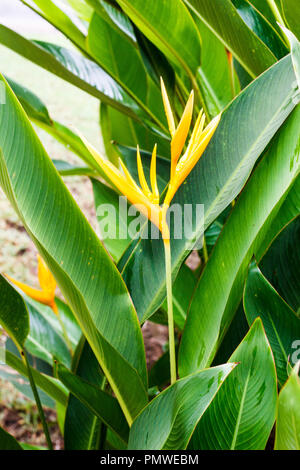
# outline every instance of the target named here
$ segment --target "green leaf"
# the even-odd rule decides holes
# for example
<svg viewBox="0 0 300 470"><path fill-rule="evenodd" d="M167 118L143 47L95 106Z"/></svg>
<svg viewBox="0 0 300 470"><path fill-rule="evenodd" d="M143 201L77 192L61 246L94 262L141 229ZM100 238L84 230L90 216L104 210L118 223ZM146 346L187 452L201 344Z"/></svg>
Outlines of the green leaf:
<svg viewBox="0 0 300 470"><path fill-rule="evenodd" d="M183 330L185 323L189 305L192 298L193 293L197 283L197 280L191 269L185 264L183 264L180 269L175 281L173 285L173 293L172 297L173 301L173 307L174 323L178 326L180 330ZM166 299L161 308L167 314L167 302Z"/></svg>
<svg viewBox="0 0 300 470"><path fill-rule="evenodd" d="M136 104L111 77L94 62L82 56L75 51L49 43L38 41L35 42L27 40L17 33L1 24L0 27L0 43L11 49L20 55L88 93L106 103L137 119L137 115L140 111Z"/></svg>
<svg viewBox="0 0 300 470"><path fill-rule="evenodd" d="M293 86L296 80L289 55L276 64L248 86L225 110L215 134L206 151L193 170L176 194L173 202L180 205L191 204L193 209L198 204L203 204L205 213L204 228L201 223L197 226L190 227L195 239L199 239L203 233L203 229L208 228L238 194L244 185L256 161L275 133L296 105L295 97L297 92ZM141 240L131 252L127 259L127 264L122 273L141 321L144 321L154 313L161 304L165 296L165 267L161 260L164 256L162 240ZM185 239L179 240L171 239L172 265L174 277L188 253Z"/></svg>
<svg viewBox="0 0 300 470"><path fill-rule="evenodd" d="M298 1L299 0L281 0L281 2L284 14L285 19L287 22L289 28L297 37L300 42L300 26L299 22L300 14L300 5Z"/></svg>
<svg viewBox="0 0 300 470"><path fill-rule="evenodd" d="M156 0L150 3L146 3L142 0L117 0L118 3L129 17L149 40L155 44L168 59L181 69L185 71L192 81L200 64L201 46L201 40L195 25L188 11L181 1L175 0L171 2L167 0L160 1Z"/></svg>
<svg viewBox="0 0 300 470"><path fill-rule="evenodd" d="M29 381L23 376L15 371L9 372L10 371L0 369L0 378L8 382L14 386L17 391L21 393L31 401L34 402L35 400ZM42 390L38 388L38 392L42 405L49 408L55 409L56 403L53 399Z"/></svg>
<svg viewBox="0 0 300 470"><path fill-rule="evenodd" d="M26 304L30 317L30 332L26 340L25 345L26 349L33 355L47 362L51 365L53 365L53 359L55 358L67 366L69 366L71 360L70 353L65 342L59 334L54 329L48 321L31 305Z"/></svg>
<svg viewBox="0 0 300 470"><path fill-rule="evenodd" d="M8 433L2 428L0 426L0 450L14 450L12 451L18 450L22 450L22 448L15 438Z"/></svg>
<svg viewBox="0 0 300 470"><path fill-rule="evenodd" d="M289 51L281 36L277 32L273 27L261 13L247 0L232 0L233 5L236 7L237 11L243 20L246 24L253 32L257 36L265 43L275 56L279 59L286 55Z"/></svg>
<svg viewBox="0 0 300 470"><path fill-rule="evenodd" d="M299 92L300 94L300 43L293 33L283 26L281 26L282 29L288 38L290 45L293 65L298 84Z"/></svg>
<svg viewBox="0 0 300 470"><path fill-rule="evenodd" d="M127 41L114 29L109 26L98 14L94 13L89 28L89 32L87 42L89 52L92 56L106 72L110 75L137 101L145 102L147 93L147 80L144 67L136 49L132 44ZM130 62L130 67L127 66Z"/></svg>
<svg viewBox="0 0 300 470"><path fill-rule="evenodd" d="M217 348L233 317L242 297L243 285L246 278L249 263L258 250L262 240L267 236L271 224L299 172L299 161L294 156L298 154L299 142L300 107L297 107L279 132L253 174L234 207L206 266L194 295L182 339L179 357L179 368L181 377L211 363ZM199 316L199 311L206 313ZM275 235L272 234L269 244Z"/></svg>
<svg viewBox="0 0 300 470"><path fill-rule="evenodd" d="M72 10L72 9L63 3L60 3L56 1L48 0L33 0L43 14L42 16L58 29L70 39L78 46L83 49L85 49L85 30L84 23L79 20Z"/></svg>
<svg viewBox="0 0 300 470"><path fill-rule="evenodd" d="M223 43L251 76L254 77L260 74L274 63L276 59L274 55L266 45L251 30L242 19L234 6L230 0L183 0L189 6Z"/></svg>
<svg viewBox="0 0 300 470"><path fill-rule="evenodd" d="M31 371L35 384L48 395L56 401L60 403L61 405L66 406L67 402L67 394L65 389L62 384L52 377L41 373L37 370L31 367ZM26 366L23 361L9 351L7 349L5 352L5 364L15 370L24 377L28 378L28 371Z"/></svg>
<svg viewBox="0 0 300 470"><path fill-rule="evenodd" d="M300 389L299 368L299 362L295 367L285 385L282 389L279 395L277 416L275 444L275 450L300 450Z"/></svg>
<svg viewBox="0 0 300 470"><path fill-rule="evenodd" d="M233 93L238 94L238 84L236 78L234 90L232 90L231 79L227 55L223 44L198 17L194 15L197 26L201 34L202 40L202 46L201 65L198 71L197 79L207 105L211 117L220 113L230 101L234 98Z"/></svg>
<svg viewBox="0 0 300 470"><path fill-rule="evenodd" d="M276 403L277 397L275 368L270 346L265 335L261 321L257 319L244 339L228 361L240 363L227 378L211 404L200 421L191 440L190 449L229 450L264 450L274 423L276 411Z"/></svg>
<svg viewBox="0 0 300 470"><path fill-rule="evenodd" d="M295 220L288 224L273 242L269 249L261 261L260 266L262 272L280 295L292 308L297 313L300 307L300 249L299 245L300 227L300 217L298 216ZM298 192L299 199L300 193Z"/></svg>
<svg viewBox="0 0 300 470"><path fill-rule="evenodd" d="M147 386L145 355L142 336L137 317L124 283L109 256L73 200L33 131L21 107L2 78L6 91L6 105L0 107L0 145L2 152L0 163L0 183L31 237L53 273L84 334L88 340L119 401L129 422L147 402L146 390ZM33 205L33 201L39 201L42 196L42 203Z"/></svg>
<svg viewBox="0 0 300 470"><path fill-rule="evenodd" d="M216 394L219 388L235 366L235 364L228 364L201 371L183 379L179 380L174 384L166 389L150 402L138 416L131 427L128 448L136 450L140 449L145 450L181 450L186 448L196 425Z"/></svg>
<svg viewBox="0 0 300 470"><path fill-rule="evenodd" d="M64 442L66 450L99 450L99 438L103 425L100 420L95 414L71 393L69 396L64 426ZM83 336L75 352L72 368L72 371L76 376L81 377L97 387L103 387L105 383L105 378L101 372L99 364L90 347Z"/></svg>
<svg viewBox="0 0 300 470"><path fill-rule="evenodd" d="M62 365L58 363L57 370L57 374L62 383L69 389L71 393L87 407L109 427L121 437L126 442L128 438L129 428L121 409L116 399L99 388L78 376L72 373Z"/></svg>
<svg viewBox="0 0 300 470"><path fill-rule="evenodd" d="M101 237L104 237L103 242L105 246L115 261L118 262L124 252L130 243L131 239L128 233L128 223L130 219L128 216L128 206L125 201L120 203L119 195L112 189L95 179L92 179L93 190L94 194L96 213L97 219L100 227ZM109 227L113 227L113 232L109 231Z"/></svg>
<svg viewBox="0 0 300 470"><path fill-rule="evenodd" d="M245 311L249 325L252 324L255 318L260 317L261 319L273 352L276 366L279 385L282 387L287 380L290 367L289 362L289 358L293 352L293 343L300 338L300 320L289 306L288 306L264 277L255 264L250 270L245 287L244 296L244 301Z"/></svg>
<svg viewBox="0 0 300 470"><path fill-rule="evenodd" d="M29 333L29 317L27 308L23 299L4 277L0 273L0 323L2 326L13 340L20 350L23 346Z"/></svg>

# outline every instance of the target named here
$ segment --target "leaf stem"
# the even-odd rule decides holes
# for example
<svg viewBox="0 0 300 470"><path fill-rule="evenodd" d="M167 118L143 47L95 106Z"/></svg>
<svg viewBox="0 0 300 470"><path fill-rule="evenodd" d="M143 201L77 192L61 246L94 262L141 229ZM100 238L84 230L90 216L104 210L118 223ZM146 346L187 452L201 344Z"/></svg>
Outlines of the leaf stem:
<svg viewBox="0 0 300 470"><path fill-rule="evenodd" d="M49 450L53 450L53 446L51 440L48 427L40 399L32 374L30 365L28 359L27 353L24 351L22 351L21 354L23 358L27 368L28 372L28 376L33 394L35 399L39 414L43 428Z"/></svg>
<svg viewBox="0 0 300 470"><path fill-rule="evenodd" d="M206 266L206 264L208 260L208 253L206 239L204 234L203 237L203 248L202 246L203 252L204 263Z"/></svg>
<svg viewBox="0 0 300 470"><path fill-rule="evenodd" d="M165 262L166 276L167 297L168 315L169 344L170 364L170 368L171 384L175 383L177 378L176 369L176 363L175 340L174 329L173 310L172 287L172 279L171 260L170 239L164 239Z"/></svg>

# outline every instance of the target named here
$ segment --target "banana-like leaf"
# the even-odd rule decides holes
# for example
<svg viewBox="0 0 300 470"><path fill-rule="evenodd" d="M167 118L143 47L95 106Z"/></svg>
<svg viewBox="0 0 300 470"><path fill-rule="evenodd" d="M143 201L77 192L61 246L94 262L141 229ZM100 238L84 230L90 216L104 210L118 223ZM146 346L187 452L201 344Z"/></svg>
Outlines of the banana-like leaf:
<svg viewBox="0 0 300 470"><path fill-rule="evenodd" d="M55 358L60 361L68 367L70 364L71 358L70 353L64 340L55 330L47 320L30 304L26 304L30 318L30 332L25 342L25 348L34 356L38 357L53 366L53 359Z"/></svg>
<svg viewBox="0 0 300 470"><path fill-rule="evenodd" d="M289 28L297 37L300 42L300 26L299 22L300 14L300 5L298 1L299 0L281 0L284 16Z"/></svg>
<svg viewBox="0 0 300 470"><path fill-rule="evenodd" d="M61 381L70 391L74 396L78 399L109 427L121 438L127 443L129 428L121 409L116 399L99 388L71 372L61 364L57 364L57 376Z"/></svg>
<svg viewBox="0 0 300 470"><path fill-rule="evenodd" d="M65 302L63 302L60 298L56 297L55 300L57 306L59 310L60 317L64 324L67 331L69 340L74 348L76 347L81 337L82 333L78 324L72 312ZM60 321L59 321L57 316L51 308L36 301L23 294L23 298L25 299L29 309L32 307L45 319L47 323L51 325L52 329L56 331L62 338L63 333Z"/></svg>
<svg viewBox="0 0 300 470"><path fill-rule="evenodd" d="M71 50L52 44L39 41L34 42L26 39L14 31L1 24L0 25L0 43L16 52L25 58L65 80L104 102L113 106L136 119L140 111L137 105L115 81L102 69L94 62L82 56L75 51Z"/></svg>
<svg viewBox="0 0 300 470"><path fill-rule="evenodd" d="M146 392L147 382L144 346L138 320L125 285L108 255L70 195L34 132L22 108L3 79L1 81L6 90L6 105L0 107L0 146L2 150L0 164L0 183L27 230L56 278L84 334L88 340L117 397L129 423L147 401Z"/></svg>
<svg viewBox="0 0 300 470"><path fill-rule="evenodd" d="M295 367L285 385L282 389L279 395L277 416L275 444L275 450L300 450L300 389L299 368L299 362Z"/></svg>
<svg viewBox="0 0 300 470"><path fill-rule="evenodd" d="M0 450L14 450L12 451L18 450L22 450L21 446L13 436L8 433L2 428L0 426Z"/></svg>
<svg viewBox="0 0 300 470"><path fill-rule="evenodd" d="M244 301L245 311L249 325L252 324L255 318L260 317L273 352L276 366L279 385L282 387L287 380L290 369L290 358L293 352L293 345L300 337L300 320L289 306L283 300L264 277L258 268L254 264L249 271L244 293Z"/></svg>
<svg viewBox="0 0 300 470"><path fill-rule="evenodd" d="M123 205L119 197L119 195L111 188L105 185L96 179L92 179L96 213L97 219L100 227L101 237L103 237L103 243L115 261L118 262L130 243L131 239L128 233L128 224L130 221L130 217L128 217L128 206L124 200Z"/></svg>
<svg viewBox="0 0 300 470"><path fill-rule="evenodd" d="M0 274L0 323L15 343L19 350L21 350L29 333L29 314L25 303L23 299L4 277Z"/></svg>
<svg viewBox="0 0 300 470"><path fill-rule="evenodd" d="M160 49L166 57L178 67L184 70L193 82L195 75L200 64L201 46L201 39L194 23L187 9L181 1L175 0L171 2L167 0L155 0L150 3L146 3L142 0L117 0L117 2L129 17L150 41L154 43L158 49Z"/></svg>
<svg viewBox="0 0 300 470"><path fill-rule="evenodd" d="M234 97L239 92L238 83L234 74L234 85L231 84L231 74L229 68L229 64L225 48L222 43L198 17L194 14L194 19L202 38L202 44L201 65L198 71L197 79L205 100L210 116L214 116L220 113L225 107Z"/></svg>
<svg viewBox="0 0 300 470"><path fill-rule="evenodd" d="M8 382L15 387L16 390L21 393L26 397L32 402L35 400L29 380L20 374L15 372L15 370L11 372L6 370L0 369L0 378ZM42 390L38 387L38 393L43 407L44 406L55 410L56 402L48 395Z"/></svg>
<svg viewBox="0 0 300 470"><path fill-rule="evenodd" d="M193 10L199 17L213 32L217 36L251 76L254 77L260 74L274 63L276 60L275 56L259 37L254 34L239 15L231 0L184 0L185 4Z"/></svg>
<svg viewBox="0 0 300 470"><path fill-rule="evenodd" d="M204 228L200 221L199 226L191 227L195 238L199 239L203 233L236 196L240 191L245 183L256 161L273 136L297 103L297 90L290 55L277 63L247 87L227 108L222 115L220 123L206 151L175 196L173 202L178 204L183 208L185 204L191 204L191 208L196 208L196 204L203 204L205 215ZM161 304L165 296L165 267L161 260L164 256L162 240L141 240L131 252L125 268L122 273L131 295L141 321L146 320ZM177 272L188 252L185 239L171 239L171 245L173 274Z"/></svg>
<svg viewBox="0 0 300 470"><path fill-rule="evenodd" d="M52 119L49 114L48 110L46 106L37 95L32 92L27 88L12 80L6 77L7 82L19 100L31 121L38 125L66 147L77 155L92 168L79 168L72 166L66 162L60 163L54 163L60 173L65 176L75 174L87 174L87 172L93 173L92 169L97 170L98 168L95 164L94 160L91 156L86 147L82 142L81 138L73 131L64 125Z"/></svg>
<svg viewBox="0 0 300 470"><path fill-rule="evenodd" d="M237 202L221 234L195 291L182 339L179 357L179 368L181 377L211 363L217 348L233 317L242 297L243 284L246 277L249 263L259 247L262 239L268 235L268 230L282 203L299 172L300 163L299 158L295 157L299 151L299 141L300 107L297 107L278 133L272 144L253 174Z"/></svg>
<svg viewBox="0 0 300 470"><path fill-rule="evenodd" d="M180 269L175 281L173 285L172 297L173 303L173 309L174 321L177 326L181 330L183 330L185 323L189 305L192 298L193 293L197 283L197 280L191 269L185 264L183 264ZM167 314L167 302L166 299L161 308Z"/></svg>
<svg viewBox="0 0 300 470"><path fill-rule="evenodd" d="M205 450L264 450L275 420L277 395L276 384L276 376L273 358L270 346L268 342L260 319L257 319L242 342L230 358L230 362L239 362L239 364L229 376L204 414L197 427L190 443L190 449Z"/></svg>
<svg viewBox="0 0 300 470"><path fill-rule="evenodd" d="M38 387L48 395L63 406L65 407L67 403L67 398L68 394L64 386L57 380L45 374L40 373L39 371L31 367L31 372L35 383L37 387ZM28 378L28 370L21 359L20 360L17 356L6 349L5 352L5 361L6 365L17 371L21 375Z"/></svg>
<svg viewBox="0 0 300 470"><path fill-rule="evenodd" d="M158 395L138 416L131 427L128 448L136 450L140 449L145 450L181 450L186 448L188 444L195 427L225 380L235 367L235 364L226 364L216 367L201 371L178 381Z"/></svg>
<svg viewBox="0 0 300 470"><path fill-rule="evenodd" d="M126 38L131 40L133 44L136 44L136 39L134 31L133 26L130 20L121 10L116 3L112 2L110 3L103 0L85 0L94 10L98 15L102 17L112 26L120 33L125 34Z"/></svg>
<svg viewBox="0 0 300 470"><path fill-rule="evenodd" d="M288 53L288 49L282 38L261 13L247 0L232 0L232 2L240 16L247 25L268 47L278 59L282 58L284 56Z"/></svg>
<svg viewBox="0 0 300 470"><path fill-rule="evenodd" d="M90 54L99 64L116 82L120 84L130 97L135 100L138 104L153 121L159 126L164 128L165 118L163 112L163 108L162 101L157 90L157 95L159 98L155 109L150 109L147 105L147 99L148 89L151 85L147 78L146 72L141 59L136 48L121 35L96 13L95 13L90 24L87 42L88 50Z"/></svg>
<svg viewBox="0 0 300 470"><path fill-rule="evenodd" d="M298 84L299 92L300 94L300 43L293 33L284 27L282 25L281 27L285 33L288 38L290 44L292 57L293 64Z"/></svg>
<svg viewBox="0 0 300 470"><path fill-rule="evenodd" d="M300 307L300 249L299 245L300 229L300 216L290 223L278 236L273 242L270 248L261 261L260 266L262 272L274 287L279 294L292 308L297 313Z"/></svg>
<svg viewBox="0 0 300 470"><path fill-rule="evenodd" d="M85 48L86 29L83 22L79 20L75 13L64 3L57 0L31 0L38 6L39 10L36 12L41 12L43 17L48 20L51 24L61 31L68 38L73 41L76 45L84 50Z"/></svg>
<svg viewBox="0 0 300 470"><path fill-rule="evenodd" d="M99 450L99 440L103 426L101 420L87 407L71 393L69 396L64 425L64 444L66 450ZM98 362L90 347L83 336L75 351L72 367L72 371L76 376L81 377L101 389L106 383L105 378L102 373Z"/></svg>

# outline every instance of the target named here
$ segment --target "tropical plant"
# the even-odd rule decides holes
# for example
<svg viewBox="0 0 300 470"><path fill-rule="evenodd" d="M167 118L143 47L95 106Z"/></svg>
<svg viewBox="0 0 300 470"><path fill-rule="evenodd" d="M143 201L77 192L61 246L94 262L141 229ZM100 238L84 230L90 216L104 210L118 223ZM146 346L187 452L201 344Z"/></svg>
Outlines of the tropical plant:
<svg viewBox="0 0 300 470"><path fill-rule="evenodd" d="M68 0L20 0L64 34L72 44L69 49L47 42L28 39L0 23L0 43L99 100L101 129L106 155L102 156L77 132L52 119L44 103L31 91L7 77L0 77L4 100L0 107L0 185L40 253L39 271L40 291L6 276L0 276L0 323L9 336L4 361L24 379L23 393L36 400L49 449L52 445L42 405L56 408L67 449L266 449L300 449L299 363L300 355L299 285L300 133L300 21L298 0ZM97 208L110 204L115 214L113 235L104 237L105 219L98 217L104 240L100 241L67 190L61 175L89 175ZM148 320L170 326L168 350L147 372L142 326ZM79 167L49 158L31 123L41 127L83 160ZM139 220L138 237L128 231L133 216L124 219L119 196L123 195L147 217ZM175 204L182 209L179 221L187 225L189 238L175 236L178 220L166 219ZM0 449L22 449L21 444L0 428ZM202 263L193 271L186 262L192 250L197 251ZM65 300L54 296L56 282ZM194 219L199 205L204 208L202 217ZM184 210L187 205L193 209L187 218ZM149 236L157 227L157 237Z"/></svg>

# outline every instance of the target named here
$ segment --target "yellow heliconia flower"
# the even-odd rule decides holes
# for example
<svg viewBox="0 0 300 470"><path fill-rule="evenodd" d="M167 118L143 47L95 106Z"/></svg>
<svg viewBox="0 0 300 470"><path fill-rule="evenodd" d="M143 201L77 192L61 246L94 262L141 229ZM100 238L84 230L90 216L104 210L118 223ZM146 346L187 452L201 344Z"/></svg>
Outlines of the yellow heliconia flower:
<svg viewBox="0 0 300 470"><path fill-rule="evenodd" d="M216 129L220 120L220 115L216 116L204 129L205 115L201 110L193 130L188 144L183 156L181 156L190 128L192 119L194 99L193 90L189 97L184 112L178 125L176 128L174 118L165 86L161 77L161 88L164 107L169 129L171 136L171 166L170 179L167 192L162 206L159 205L159 193L157 184L156 169L156 164L157 146L155 145L152 155L150 170L150 174L151 190L149 187L144 174L139 147L137 147L137 165L140 185L139 187L120 158L120 163L123 173L109 161L103 158L89 142L82 135L81 137L87 148L115 187L153 223L158 227L162 234L164 241L169 240L169 230L166 219L167 211L176 192L180 186L192 170L204 152Z"/></svg>
<svg viewBox="0 0 300 470"><path fill-rule="evenodd" d="M21 282L14 279L8 275L5 275L10 281L18 287L26 294L31 298L43 304L47 305L52 308L55 314L58 314L58 310L57 306L55 302L55 298L56 282L52 274L44 261L40 255L38 255L38 277L41 290L36 289L29 286Z"/></svg>

